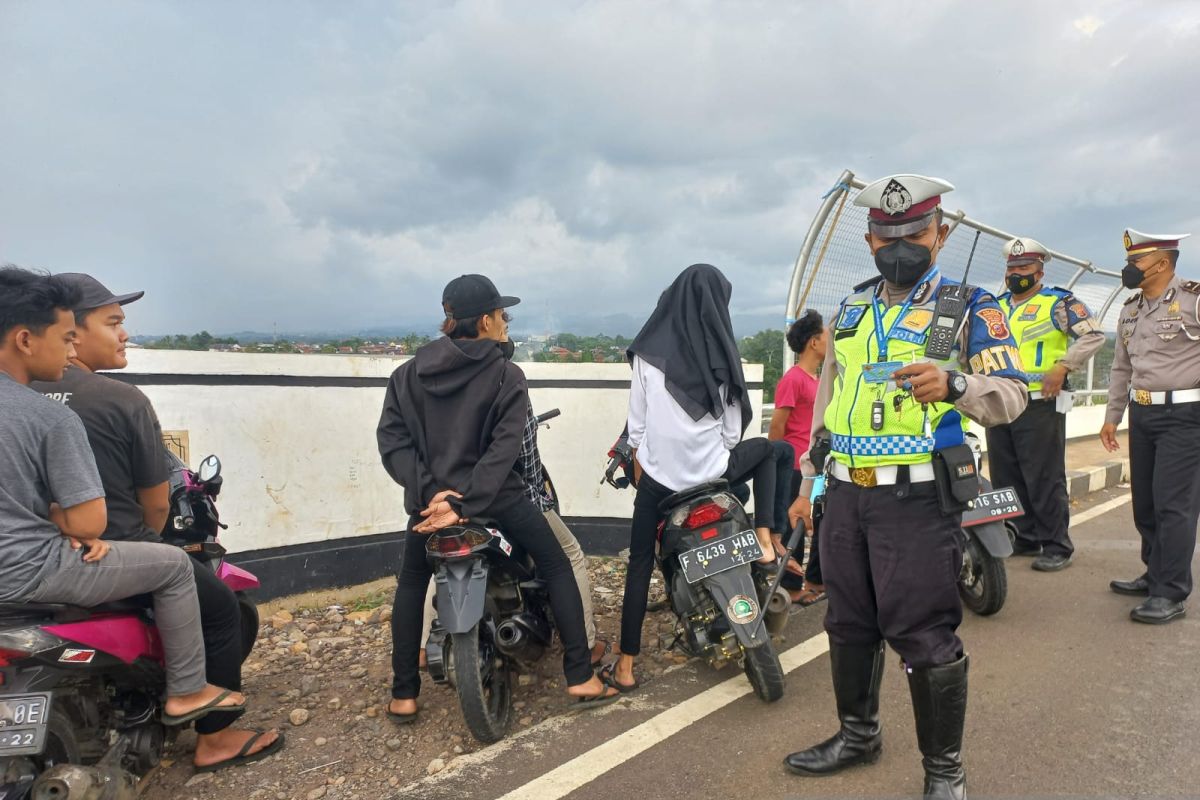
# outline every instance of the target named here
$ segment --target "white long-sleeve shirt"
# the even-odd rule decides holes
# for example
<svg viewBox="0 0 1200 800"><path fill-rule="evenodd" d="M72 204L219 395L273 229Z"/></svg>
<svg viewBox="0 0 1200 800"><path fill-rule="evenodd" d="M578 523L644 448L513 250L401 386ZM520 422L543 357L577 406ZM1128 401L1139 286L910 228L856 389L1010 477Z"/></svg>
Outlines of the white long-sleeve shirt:
<svg viewBox="0 0 1200 800"><path fill-rule="evenodd" d="M677 491L720 478L726 471L730 450L741 441L741 410L737 401L727 405L727 386L720 387L724 413L719 419L707 414L695 421L683 410L666 389L664 372L634 355L628 421L629 444L637 450L637 459L645 473L668 489Z"/></svg>

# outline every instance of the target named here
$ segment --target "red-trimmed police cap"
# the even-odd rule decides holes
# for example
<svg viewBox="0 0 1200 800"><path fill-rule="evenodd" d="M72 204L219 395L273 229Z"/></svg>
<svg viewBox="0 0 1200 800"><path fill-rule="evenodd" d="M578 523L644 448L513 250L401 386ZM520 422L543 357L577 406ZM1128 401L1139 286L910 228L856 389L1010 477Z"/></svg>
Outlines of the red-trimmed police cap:
<svg viewBox="0 0 1200 800"><path fill-rule="evenodd" d="M1007 266L1012 267L1038 262L1047 263L1051 258L1046 247L1036 240L1026 237L1018 237L1007 242L1004 247L1004 251Z"/></svg>
<svg viewBox="0 0 1200 800"><path fill-rule="evenodd" d="M1140 255L1159 250L1178 250L1181 240L1190 236L1190 234L1152 234L1144 233L1131 229L1127 229L1124 234L1124 244L1127 255Z"/></svg>
<svg viewBox="0 0 1200 800"><path fill-rule="evenodd" d="M886 238L898 238L920 232L928 225L929 219L940 205L942 195L954 190L954 185L940 178L909 174L898 174L879 179L866 186L855 198L855 205L868 207L869 227L872 233Z"/></svg>

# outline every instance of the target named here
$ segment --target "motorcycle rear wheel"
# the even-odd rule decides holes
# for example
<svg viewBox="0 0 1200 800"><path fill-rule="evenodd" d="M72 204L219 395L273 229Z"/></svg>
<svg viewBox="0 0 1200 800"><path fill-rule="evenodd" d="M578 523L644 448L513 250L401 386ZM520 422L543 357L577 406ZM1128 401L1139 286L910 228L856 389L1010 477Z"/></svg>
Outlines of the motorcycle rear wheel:
<svg viewBox="0 0 1200 800"><path fill-rule="evenodd" d="M451 635L451 642L454 682L467 726L476 739L484 743L493 743L502 739L509 730L512 711L512 687L511 672L508 662L495 648L489 629L481 621L465 633Z"/></svg>
<svg viewBox="0 0 1200 800"><path fill-rule="evenodd" d="M756 696L767 704L781 699L785 690L784 672L772 643L769 639L759 646L745 651L744 662L744 670Z"/></svg>
<svg viewBox="0 0 1200 800"><path fill-rule="evenodd" d="M1007 592L1007 577L1004 562L988 553L978 540L968 534L963 550L963 566L958 583L958 591L964 606L976 614L982 616L995 615L1004 605Z"/></svg>

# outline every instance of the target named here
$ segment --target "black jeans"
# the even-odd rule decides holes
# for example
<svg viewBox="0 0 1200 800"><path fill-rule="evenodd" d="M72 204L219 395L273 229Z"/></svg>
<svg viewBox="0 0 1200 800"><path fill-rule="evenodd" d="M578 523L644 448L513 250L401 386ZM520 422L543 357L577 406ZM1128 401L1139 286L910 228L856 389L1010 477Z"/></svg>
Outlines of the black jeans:
<svg viewBox="0 0 1200 800"><path fill-rule="evenodd" d="M764 438L755 438L742 441L730 451L728 465L723 477L732 484L752 479L755 505L754 522L756 528L764 527L776 532L776 508L780 501L777 495L777 474L786 474L787 479L782 486L785 490L782 494L786 498L786 490L790 489L792 466L792 460L780 467L778 452L773 443ZM786 502L784 508L783 525L786 526Z"/></svg>
<svg viewBox="0 0 1200 800"><path fill-rule="evenodd" d="M481 517L495 521L505 536L526 550L535 563L539 577L547 584L553 616L564 649L563 668L568 685L585 684L593 675L585 629L582 603L571 565L542 512L522 494L502 498ZM396 699L414 699L419 695L420 685L418 662L425 596L432 571L424 555L428 536L411 532L411 527L420 520L414 518L405 537L391 624L393 644L392 658L393 674L392 697Z"/></svg>
<svg viewBox="0 0 1200 800"><path fill-rule="evenodd" d="M814 521L814 529L806 532L806 536L811 535L811 546L808 563L805 567L805 576L803 579L786 572L782 582L783 588L800 590L805 582L815 584L823 584L820 562L819 547L819 522ZM804 478L800 471L794 471L790 482L793 498L799 496ZM803 561L804 543L802 539L794 551L797 561Z"/></svg>
<svg viewBox="0 0 1200 800"><path fill-rule="evenodd" d="M797 496L797 492L793 490L793 477L799 474L795 469L795 452L792 445L782 440L770 441L775 461L775 481L774 526L771 533L780 534L791 533L786 511Z"/></svg>
<svg viewBox="0 0 1200 800"><path fill-rule="evenodd" d="M241 691L242 637L242 621L237 596L208 566L192 560L195 576L205 654L206 679L210 684L236 691ZM213 712L195 722L196 733L203 735L216 733L230 726L243 712Z"/></svg>
<svg viewBox="0 0 1200 800"><path fill-rule="evenodd" d="M640 654L641 636L646 610L650 582L655 562L655 550L659 525L663 518L658 505L674 492L655 481L643 472L637 487L630 536L630 554L622 610L620 650L622 654L634 656Z"/></svg>
<svg viewBox="0 0 1200 800"><path fill-rule="evenodd" d="M1047 555L1071 556L1074 549L1068 533L1069 509L1065 462L1065 414L1058 413L1054 399L1030 400L1025 411L1012 423L989 427L986 431L989 470L993 486L997 488L1013 487L1027 512L1014 521L1018 530L1017 541L1029 549L1040 544Z"/></svg>

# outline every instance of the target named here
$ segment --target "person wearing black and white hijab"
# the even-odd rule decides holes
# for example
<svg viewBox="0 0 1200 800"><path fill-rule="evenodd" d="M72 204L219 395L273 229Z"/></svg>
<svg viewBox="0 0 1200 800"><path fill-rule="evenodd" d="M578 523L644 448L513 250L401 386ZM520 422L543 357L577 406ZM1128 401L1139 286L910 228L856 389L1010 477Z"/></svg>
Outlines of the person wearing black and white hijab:
<svg viewBox="0 0 1200 800"><path fill-rule="evenodd" d="M776 569L770 532L776 529L775 513L776 465L772 444L764 438L741 440L754 415L728 311L732 287L723 274L712 265L698 264L687 267L661 295L656 308L627 351L633 369L628 422L629 444L634 448L637 486L623 608L620 657L610 678L620 690L638 686L633 674L634 657L639 654L658 525L662 518L658 504L670 494L720 477L735 483L753 478L755 501L755 528L764 553L762 566Z"/></svg>

